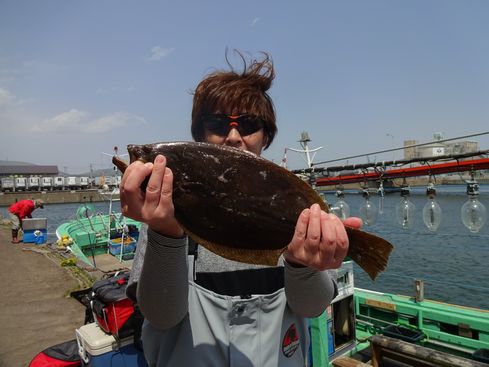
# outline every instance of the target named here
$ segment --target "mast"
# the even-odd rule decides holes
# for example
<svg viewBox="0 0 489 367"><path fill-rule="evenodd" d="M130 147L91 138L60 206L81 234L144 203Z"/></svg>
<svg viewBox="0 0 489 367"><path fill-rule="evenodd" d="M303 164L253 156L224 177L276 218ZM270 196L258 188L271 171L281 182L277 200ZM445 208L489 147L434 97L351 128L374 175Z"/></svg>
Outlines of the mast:
<svg viewBox="0 0 489 367"><path fill-rule="evenodd" d="M311 140L307 132L303 131L301 134L300 138L298 141L301 145L302 149L286 148L287 149L295 152L302 153L305 155L306 164L308 169L312 168L314 158L317 152L318 151L324 147L319 147L314 149L310 149L308 145L308 144ZM311 155L312 152L312 157Z"/></svg>

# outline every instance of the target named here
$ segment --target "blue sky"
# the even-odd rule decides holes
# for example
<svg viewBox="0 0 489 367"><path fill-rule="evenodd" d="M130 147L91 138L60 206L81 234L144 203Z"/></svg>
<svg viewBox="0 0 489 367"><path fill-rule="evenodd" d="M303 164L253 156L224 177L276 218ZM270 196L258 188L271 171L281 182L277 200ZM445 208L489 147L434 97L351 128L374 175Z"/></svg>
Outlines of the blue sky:
<svg viewBox="0 0 489 367"><path fill-rule="evenodd" d="M191 139L189 128L193 88L208 72L226 67L224 56L226 47L257 55L259 51L268 51L274 60L277 76L270 92L277 111L279 135L263 157L279 162L286 147L299 148L297 141L302 130L309 131L313 147L324 146L314 160L319 161L402 146L403 139L431 140L433 132L441 132L448 138L489 130L489 1L372 0L346 1L134 1L121 0L53 1L0 0L0 160L13 160L56 165L73 173L109 166L111 161L101 152L110 152L115 144L123 150L127 144ZM297 168L304 163L297 153L288 153L289 166ZM482 149L489 149L489 136L475 137ZM391 154L372 158L381 160L393 158Z"/></svg>

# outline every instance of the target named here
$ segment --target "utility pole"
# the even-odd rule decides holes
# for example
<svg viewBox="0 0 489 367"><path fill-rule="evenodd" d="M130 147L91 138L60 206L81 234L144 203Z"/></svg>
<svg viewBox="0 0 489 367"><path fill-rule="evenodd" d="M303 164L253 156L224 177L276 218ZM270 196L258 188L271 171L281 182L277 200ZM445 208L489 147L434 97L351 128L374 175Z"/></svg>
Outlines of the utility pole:
<svg viewBox="0 0 489 367"><path fill-rule="evenodd" d="M89 186L92 187L93 183L93 163L90 163L89 168L90 166L89 175Z"/></svg>
<svg viewBox="0 0 489 367"><path fill-rule="evenodd" d="M392 146L394 146L394 136L392 134L388 133L386 133L386 136L391 137L392 141ZM395 154L393 150L392 162L393 161L395 161Z"/></svg>

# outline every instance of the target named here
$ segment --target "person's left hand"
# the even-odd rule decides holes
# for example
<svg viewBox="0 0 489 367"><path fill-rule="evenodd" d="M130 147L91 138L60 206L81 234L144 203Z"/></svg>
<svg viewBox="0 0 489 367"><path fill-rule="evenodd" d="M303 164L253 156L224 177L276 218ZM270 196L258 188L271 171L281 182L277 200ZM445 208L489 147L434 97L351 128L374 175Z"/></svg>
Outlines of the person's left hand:
<svg viewBox="0 0 489 367"><path fill-rule="evenodd" d="M360 218L353 217L347 218L343 223L336 215L323 212L318 204L314 204L309 208L305 209L300 215L297 222L294 235L284 254L285 260L293 265L298 264L319 270L334 269L339 268L348 251L349 242L345 228L345 225L359 229L363 223Z"/></svg>

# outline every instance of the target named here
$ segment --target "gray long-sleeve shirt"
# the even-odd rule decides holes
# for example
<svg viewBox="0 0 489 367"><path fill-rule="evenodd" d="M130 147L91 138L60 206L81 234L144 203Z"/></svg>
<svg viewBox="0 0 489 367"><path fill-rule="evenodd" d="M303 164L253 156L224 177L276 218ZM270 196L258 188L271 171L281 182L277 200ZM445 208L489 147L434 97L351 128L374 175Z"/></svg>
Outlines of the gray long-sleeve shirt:
<svg viewBox="0 0 489 367"><path fill-rule="evenodd" d="M137 299L144 316L157 327L166 328L178 323L186 313L188 308L188 297L187 256L188 252L187 238L173 239L162 236L143 225L141 231L128 290L128 294L133 298L137 293ZM293 311L303 317L315 317L322 313L335 296L335 286L328 273L305 267L298 268L290 265L286 261L282 261L284 268L284 280L287 302ZM225 259L208 251L203 247L199 245L199 252L195 265L195 272L207 272L230 271L254 268L264 268L264 266L245 264Z"/></svg>
<svg viewBox="0 0 489 367"><path fill-rule="evenodd" d="M229 297L210 292L195 284L192 278L194 273L208 273L231 272L254 268L259 269L268 267L240 263L225 259L208 251L202 246L198 246L198 254L194 262L188 264L188 246L186 238L178 239L167 238L142 226L127 295L134 297L137 287L137 299L142 312L148 322L143 331L143 342L149 365L160 366L170 365L170 361L184 361L197 366L193 351L199 350L199 337L206 341L205 345L211 344L222 345L222 359L213 359L213 365L219 366L233 358L233 350L238 349L240 356L244 356L251 361L250 366L260 365L266 366L275 364L263 361L276 361L282 341L277 338L286 338L285 326L296 325L302 353L295 355L298 362L290 365L304 365L304 357L307 353L307 343L301 340L308 340L306 323L299 321L304 318L318 316L330 303L335 295L335 286L328 273L304 267L296 268L282 260L278 267L283 267L284 286L281 294L250 296L250 301L242 300L238 297ZM247 319L251 326L251 334L259 338L260 333L270 333L276 335L276 339L267 336L271 344L264 355L255 356L253 351L246 352L247 347L243 345L231 345L235 343L242 344L239 340L228 339L235 327L232 320L226 327L226 320L241 310L233 308L236 303L243 304L248 311L255 309L258 320L253 316ZM265 321L256 322L264 317L268 319L266 331L259 327ZM187 349L174 348L176 344L184 344L190 339ZM203 330L210 330L205 338L198 334ZM273 311L270 311L269 297L273 298ZM225 323L217 329L215 320ZM216 353L211 352L207 354L212 358ZM209 338L217 338L213 343ZM292 361L288 356L285 360Z"/></svg>

